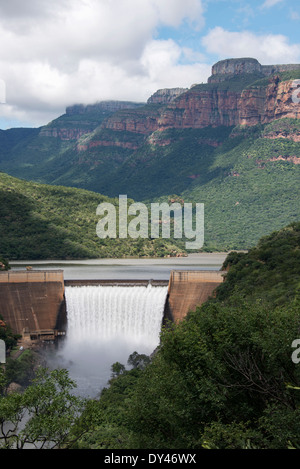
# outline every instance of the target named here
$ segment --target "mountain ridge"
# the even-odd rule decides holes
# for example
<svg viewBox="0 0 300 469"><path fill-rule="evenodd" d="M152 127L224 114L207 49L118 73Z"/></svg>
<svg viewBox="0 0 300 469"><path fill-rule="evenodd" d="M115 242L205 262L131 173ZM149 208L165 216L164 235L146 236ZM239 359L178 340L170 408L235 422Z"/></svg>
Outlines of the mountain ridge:
<svg viewBox="0 0 300 469"><path fill-rule="evenodd" d="M300 65L261 66L256 59L230 59L214 65L208 83L193 85L188 90L179 88L159 90L145 103L109 101L87 105L77 104L68 108L66 113L43 127L18 135L18 129L0 132L0 170L13 176L42 183L86 189L114 198L123 193L137 201L169 200L174 194L192 202L206 203L206 217L207 249L246 249L267 233L280 228L300 218L299 200L300 138L299 101Z"/></svg>

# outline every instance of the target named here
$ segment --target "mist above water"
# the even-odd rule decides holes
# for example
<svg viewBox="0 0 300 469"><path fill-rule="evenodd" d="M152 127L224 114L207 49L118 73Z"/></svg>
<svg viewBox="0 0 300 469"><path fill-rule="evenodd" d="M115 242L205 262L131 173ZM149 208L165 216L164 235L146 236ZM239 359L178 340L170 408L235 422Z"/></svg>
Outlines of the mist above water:
<svg viewBox="0 0 300 469"><path fill-rule="evenodd" d="M66 287L65 292L67 312L67 332L64 344L53 359L52 366L58 366L68 369L70 376L77 384L77 393L86 397L95 397L108 382L111 372L111 365L117 361L125 365L130 354L136 351L141 354L150 355L159 344L159 339L168 287L154 287L150 285L146 286L123 287L117 286L92 286Z"/></svg>

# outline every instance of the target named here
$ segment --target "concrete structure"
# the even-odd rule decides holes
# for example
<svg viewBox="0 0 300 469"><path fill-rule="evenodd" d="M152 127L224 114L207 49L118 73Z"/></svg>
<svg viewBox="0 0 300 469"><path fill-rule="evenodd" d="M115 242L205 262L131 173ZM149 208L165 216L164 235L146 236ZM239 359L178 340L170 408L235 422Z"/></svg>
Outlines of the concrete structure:
<svg viewBox="0 0 300 469"><path fill-rule="evenodd" d="M157 280L153 279L147 280L126 280L122 279L118 280L114 279L108 280L110 279L103 279L97 280L65 280L64 284L67 288L67 286L126 286L130 287L137 286L146 286L150 285L155 286L168 286L169 281L165 280Z"/></svg>
<svg viewBox="0 0 300 469"><path fill-rule="evenodd" d="M103 285L124 286L146 286L150 284L154 286L169 286L164 315L164 321L169 320L176 322L181 321L189 311L195 310L197 306L202 304L212 296L217 286L224 281L225 272L217 271L172 271L169 281L159 280L74 280L64 281L63 270L51 270L47 271L37 270L28 270L24 271L14 271L0 272L0 315L16 334L20 334L25 342L32 343L36 341L53 341L58 337L65 334L67 321L65 297L65 286Z"/></svg>
<svg viewBox="0 0 300 469"><path fill-rule="evenodd" d="M52 341L59 335L63 335L65 330L66 316L64 294L64 279L62 270L48 271L39 271L30 270L26 271L9 271L0 273L0 314L6 323L10 326L14 333L22 335L24 341L28 340L30 342L37 340Z"/></svg>
<svg viewBox="0 0 300 469"><path fill-rule="evenodd" d="M196 307L202 304L214 295L214 291L224 280L225 272L219 271L172 271L170 277L168 293L168 297L166 305L165 316L165 321L170 320L176 322L181 321L190 311L194 311Z"/></svg>

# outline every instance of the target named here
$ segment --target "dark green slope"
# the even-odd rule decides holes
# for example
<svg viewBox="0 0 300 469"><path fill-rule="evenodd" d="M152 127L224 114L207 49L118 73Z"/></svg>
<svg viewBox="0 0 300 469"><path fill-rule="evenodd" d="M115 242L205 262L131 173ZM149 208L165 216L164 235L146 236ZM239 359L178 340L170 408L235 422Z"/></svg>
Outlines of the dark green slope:
<svg viewBox="0 0 300 469"><path fill-rule="evenodd" d="M219 172L217 177L204 183L196 180L189 189L182 194L185 201L201 202L205 204L205 245L212 249L248 249L258 242L259 238L290 223L300 219L300 166L297 159L300 155L300 143L286 138L269 138L276 132L292 134L300 129L300 120L283 119L272 123L263 127L259 126L254 128L241 130L235 129L234 134L238 144L228 151L219 150L209 171ZM238 143L239 138L244 134L244 138Z"/></svg>
<svg viewBox="0 0 300 469"><path fill-rule="evenodd" d="M108 168L107 177L100 171L103 165L86 173L96 185L100 183L104 193L110 196L123 193L137 200L146 200L150 202L155 200L168 201L170 193L180 195L186 202L205 203L205 249L212 250L248 249L256 243L260 237L300 219L300 166L297 159L300 155L300 143L291 139L300 132L300 123L298 119L282 119L267 125L244 128L213 128L176 130L172 129L154 134L156 145L147 141L118 168ZM159 142L171 140L171 144L160 147ZM278 138L282 134L287 138Z"/></svg>
<svg viewBox="0 0 300 469"><path fill-rule="evenodd" d="M155 145L146 140L139 149L132 154L131 149L111 147L96 147L88 153L75 154L71 147L55 157L55 169L50 170L52 163L51 158L42 165L37 163L35 168L41 179L51 177L51 184L80 187L86 185L96 192L101 188L101 192L111 197L117 197L120 193L139 201L169 200L169 195L176 194L182 196L186 202L205 203L205 249L212 250L248 249L256 243L260 237L300 218L299 164L295 164L300 154L300 143L291 139L298 134L300 125L297 119L283 119L267 125L247 128L214 128L176 130L172 129L155 133ZM159 144L165 140L171 140L171 144L164 146ZM110 138L112 133L106 130L106 139ZM277 138L283 134L288 138ZM25 168L20 167L20 175ZM95 130L95 139L99 132ZM124 140L129 137L123 134ZM83 136L79 142L85 141Z"/></svg>
<svg viewBox="0 0 300 469"><path fill-rule="evenodd" d="M216 296L218 300L226 301L236 293L240 293L245 297L267 301L273 305L279 305L292 303L299 294L300 282L300 222L298 221L268 235L260 239L258 243L246 253L231 252L227 257L222 268L228 270L226 277L226 281L218 287Z"/></svg>
<svg viewBox="0 0 300 469"><path fill-rule="evenodd" d="M47 125L37 129L12 129L0 132L0 170L8 173L14 176L45 183L51 183L54 178L52 175L63 160L65 166L61 167L61 170L66 169L71 163L66 155L69 149L73 149L73 160L76 147L77 136L92 131L102 123L104 119L113 113L108 111L95 112L84 114L71 115L65 114L54 120ZM59 134L59 138L50 134L54 135Z"/></svg>
<svg viewBox="0 0 300 469"><path fill-rule="evenodd" d="M128 239L100 239L96 234L96 225L100 218L96 214L97 206L103 202L110 202L118 208L118 200L109 198L92 192L59 186L50 186L25 181L0 173L0 255L11 260L22 259L75 259L92 258L135 257L146 256L161 257L167 255L175 255L179 250L168 240Z"/></svg>
<svg viewBox="0 0 300 469"><path fill-rule="evenodd" d="M63 185L83 188L89 190L93 189L86 174L88 169L97 165L99 158L93 161L93 155L88 157L88 165L86 165L77 145L93 135L95 130L101 127L103 121L113 115L118 107L128 106L135 110L143 105L137 103L104 101L90 106L77 105L69 108L66 113L44 126L37 129L11 129L4 131L0 131L0 170L13 176L48 184L59 184L58 179L62 176L64 180ZM108 151L104 156L104 161L110 160L109 167L115 155L118 161L118 149L114 149L112 152ZM101 194L101 187L95 188Z"/></svg>
<svg viewBox="0 0 300 469"><path fill-rule="evenodd" d="M217 145L224 146L233 128L227 127L214 128L208 127L201 129L187 129L183 130L169 129L163 132L155 132L152 136L155 140L155 144L146 141L130 158L126 160L105 188L105 193L112 195L118 190L128 193L130 197L141 200L148 200L168 194L181 193L191 186L195 177L204 183L215 178L218 174L218 168L211 170L215 157ZM172 141L168 146L159 143L164 141Z"/></svg>

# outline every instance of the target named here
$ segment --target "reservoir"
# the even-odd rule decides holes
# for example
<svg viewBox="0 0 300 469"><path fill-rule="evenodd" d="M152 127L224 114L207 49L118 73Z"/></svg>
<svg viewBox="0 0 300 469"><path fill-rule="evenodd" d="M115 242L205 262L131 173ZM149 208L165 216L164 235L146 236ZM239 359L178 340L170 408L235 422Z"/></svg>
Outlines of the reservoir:
<svg viewBox="0 0 300 469"><path fill-rule="evenodd" d="M63 269L64 273L64 280L101 280L105 279L112 280L169 280L171 271L174 270L219 270L221 267L227 255L226 253L201 253L197 254L191 254L187 257L177 258L143 259L102 259L74 261L67 260L31 261L11 261L10 264L14 270L27 268L25 266L32 266L34 269L49 270Z"/></svg>

